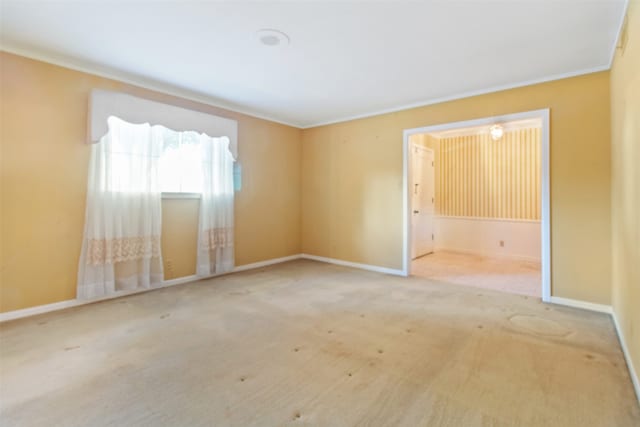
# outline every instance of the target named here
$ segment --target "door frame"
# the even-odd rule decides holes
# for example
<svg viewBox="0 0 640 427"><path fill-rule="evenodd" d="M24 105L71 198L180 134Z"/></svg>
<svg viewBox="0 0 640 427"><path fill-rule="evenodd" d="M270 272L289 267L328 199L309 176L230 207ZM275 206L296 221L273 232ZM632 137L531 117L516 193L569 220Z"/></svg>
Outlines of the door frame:
<svg viewBox="0 0 640 427"><path fill-rule="evenodd" d="M435 161L435 153L434 149L427 147L421 145L413 142L413 146L417 147L425 151L431 152L434 163ZM412 212L413 208L411 206L412 199L411 190L409 190L409 198L410 196L409 205L409 213L410 221L412 218ZM431 228L433 233L434 224L435 210L435 207L432 215ZM410 174L409 185L413 179L412 171L412 163L409 169ZM434 189L434 198L435 196L435 171L433 177L432 177ZM411 222L409 225L409 232L413 232ZM435 243L432 239L432 246L434 252L435 250ZM411 261L413 258L410 252L409 256ZM413 160L412 154L410 155L409 160ZM411 236L410 245L413 241L413 236ZM409 248L411 252L411 245Z"/></svg>
<svg viewBox="0 0 640 427"><path fill-rule="evenodd" d="M541 171L541 254L542 301L551 302L551 263L550 230L551 217L550 208L550 108L542 109L510 114L460 121L403 130L403 270L403 276L410 276L411 256L411 202L409 184L409 178L411 171L411 153L409 139L411 135L449 130L466 127L483 126L491 125L496 123L528 119L540 119L542 123L541 160L542 160Z"/></svg>

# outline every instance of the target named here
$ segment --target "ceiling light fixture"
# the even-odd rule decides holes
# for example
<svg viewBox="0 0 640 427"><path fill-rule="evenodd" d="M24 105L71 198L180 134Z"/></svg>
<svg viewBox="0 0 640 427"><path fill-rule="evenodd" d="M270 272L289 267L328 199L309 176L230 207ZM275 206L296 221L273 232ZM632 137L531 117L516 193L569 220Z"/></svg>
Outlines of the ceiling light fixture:
<svg viewBox="0 0 640 427"><path fill-rule="evenodd" d="M502 138L502 137L504 133L504 129L501 125L497 124L494 124L489 128L490 134L493 140L496 141Z"/></svg>
<svg viewBox="0 0 640 427"><path fill-rule="evenodd" d="M273 29L259 29L255 34L258 41L262 44L266 46L271 47L282 45L287 45L290 43L290 39L288 35L281 31Z"/></svg>

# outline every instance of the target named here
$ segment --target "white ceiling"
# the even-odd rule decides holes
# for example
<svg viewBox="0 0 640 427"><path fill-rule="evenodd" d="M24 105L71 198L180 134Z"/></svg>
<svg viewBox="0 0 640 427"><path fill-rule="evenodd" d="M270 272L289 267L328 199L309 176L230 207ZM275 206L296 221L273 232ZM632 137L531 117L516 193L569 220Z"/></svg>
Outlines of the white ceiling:
<svg viewBox="0 0 640 427"><path fill-rule="evenodd" d="M300 127L307 127L485 92L609 68L617 35L626 5L625 0L488 0L403 2L399 1L299 2L113 1L56 1L0 0L0 40L2 49L133 82ZM283 31L292 39L289 46L265 47L257 43L254 32L265 27Z"/></svg>

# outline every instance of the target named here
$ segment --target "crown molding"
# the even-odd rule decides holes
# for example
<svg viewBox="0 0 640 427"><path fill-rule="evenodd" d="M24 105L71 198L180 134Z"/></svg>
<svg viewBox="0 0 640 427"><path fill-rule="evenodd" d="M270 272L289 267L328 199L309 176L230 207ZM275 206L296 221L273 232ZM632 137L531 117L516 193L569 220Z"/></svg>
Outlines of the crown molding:
<svg viewBox="0 0 640 427"><path fill-rule="evenodd" d="M161 82L148 78L86 61L71 58L57 54L34 49L26 48L0 41L0 51L48 63L69 69L86 73L132 85L145 89L195 102L264 120L300 129L300 125L262 114L247 108L222 101L218 99L207 95Z"/></svg>
<svg viewBox="0 0 640 427"><path fill-rule="evenodd" d="M156 81L152 79L91 63L48 52L21 47L0 41L0 50L5 52L56 65L66 68L114 80L146 89L238 113L300 129L307 129L372 117L471 97L579 76L609 70L615 53L618 38L612 46L610 64L588 68L566 73L557 74L510 84L494 86L489 88L465 92L443 97L429 99L413 103L405 104L394 107L307 124L295 123L262 114L243 107L228 103L204 94ZM624 21L624 13L618 31L618 37ZM625 15L628 1L625 0Z"/></svg>
<svg viewBox="0 0 640 427"><path fill-rule="evenodd" d="M355 120L368 118L380 115L402 111L466 98L493 93L547 82L605 71L609 70L609 65L602 65L594 67L566 73L557 74L537 79L529 80L517 83L495 86L486 89L464 92L454 95L408 104L381 110L374 111L358 115L354 115L322 122L301 127L306 129L351 121Z"/></svg>
<svg viewBox="0 0 640 427"><path fill-rule="evenodd" d="M625 19L627 15L629 4L629 0L624 0L623 12L620 18L616 32L616 36L613 41L610 54L609 65L609 70L613 65L613 63L615 58L615 54L617 49L617 45L621 35L624 25Z"/></svg>

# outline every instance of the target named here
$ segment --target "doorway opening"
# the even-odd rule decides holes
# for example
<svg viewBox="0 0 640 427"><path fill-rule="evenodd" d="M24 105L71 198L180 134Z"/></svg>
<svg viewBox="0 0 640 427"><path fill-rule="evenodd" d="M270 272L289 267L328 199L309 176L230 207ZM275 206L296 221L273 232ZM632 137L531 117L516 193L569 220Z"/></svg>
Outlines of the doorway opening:
<svg viewBox="0 0 640 427"><path fill-rule="evenodd" d="M545 301L551 300L550 255L549 165L549 109L540 110L404 130L404 225L403 266L405 275L415 275L440 281L485 288L538 297Z"/></svg>

